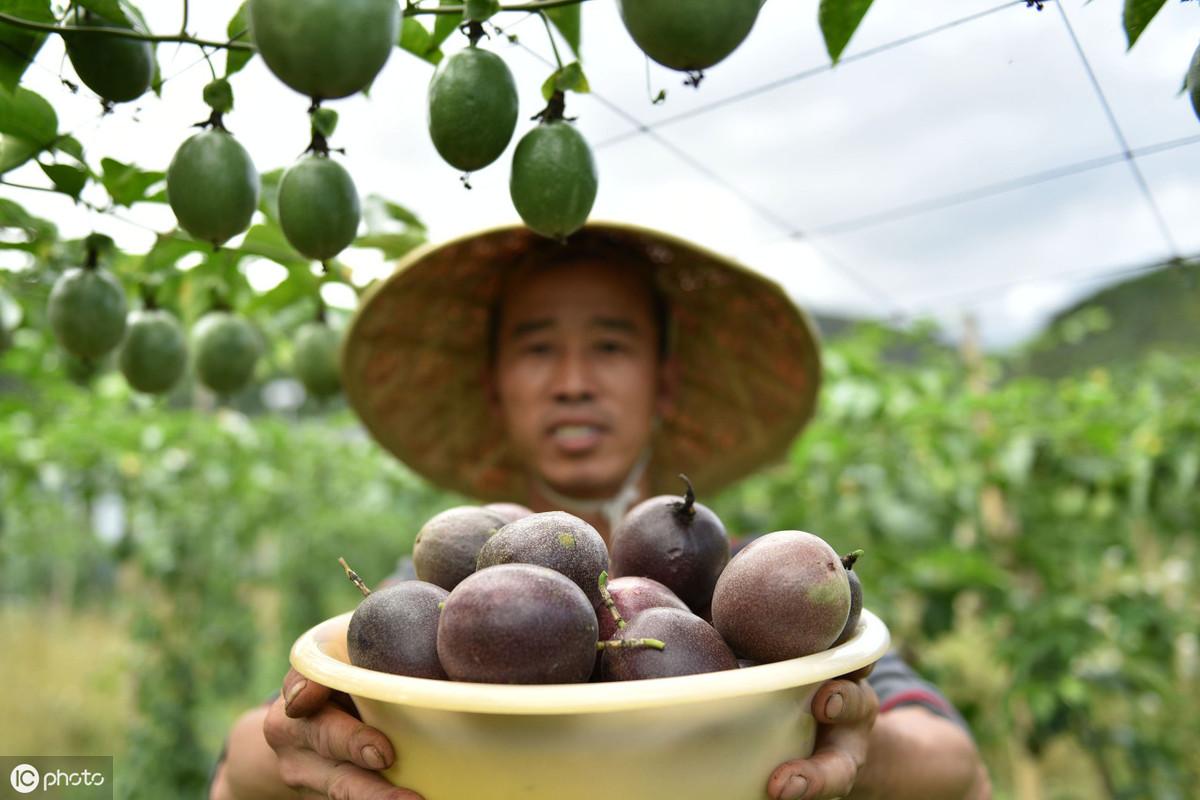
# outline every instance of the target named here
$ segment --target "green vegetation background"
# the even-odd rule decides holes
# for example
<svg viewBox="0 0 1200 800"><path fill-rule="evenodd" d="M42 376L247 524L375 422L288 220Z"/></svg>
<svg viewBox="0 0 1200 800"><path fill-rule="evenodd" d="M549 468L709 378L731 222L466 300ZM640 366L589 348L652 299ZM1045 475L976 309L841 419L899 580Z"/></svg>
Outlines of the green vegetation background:
<svg viewBox="0 0 1200 800"><path fill-rule="evenodd" d="M1153 355L1059 379L1018 376L1004 362L964 359L923 332L905 338L868 325L840 338L827 349L827 377L818 419L783 463L710 501L735 534L801 527L824 536L840 550L866 549L860 565L868 606L885 618L904 653L957 703L972 724L1002 798L1186 798L1200 778L1197 534L1200 527L1200 355ZM131 395L118 373L101 374L86 387L72 383L48 336L32 326L0 360L0 609L6 644L0 663L0 752L115 754L120 797L196 796L234 716L277 688L293 638L320 619L354 608L358 596L335 562L344 555L370 583L388 574L426 517L463 499L434 492L368 441L349 411L307 407L289 415L163 406ZM1095 311L1063 321L1076 340L1107 324ZM884 358L900 343L905 363Z"/></svg>

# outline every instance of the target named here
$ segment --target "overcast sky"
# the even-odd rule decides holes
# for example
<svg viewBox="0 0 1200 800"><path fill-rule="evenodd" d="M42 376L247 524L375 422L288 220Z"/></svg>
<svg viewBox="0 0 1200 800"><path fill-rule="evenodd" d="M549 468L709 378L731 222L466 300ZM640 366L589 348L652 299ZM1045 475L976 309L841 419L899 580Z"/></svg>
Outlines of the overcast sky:
<svg viewBox="0 0 1200 800"><path fill-rule="evenodd" d="M583 59L594 96L568 98L568 112L595 148L601 185L592 218L635 222L689 237L773 276L808 308L911 319L932 315L954 330L968 311L978 317L987 342L1000 347L1019 341L1061 306L1114 280L1101 275L1200 250L1200 123L1178 88L1200 35L1200 3L1167 3L1133 50L1126 51L1119 0L1049 2L1042 12L998 0L876 0L837 68L830 69L817 24L817 0L770 0L743 47L709 72L698 91L682 86L681 75L652 64L649 69L622 27L614 0L585 2ZM362 194L380 193L421 215L435 240L518 219L507 196L509 154L474 176L468 192L432 149L425 126L425 94L432 67L396 49L370 94L330 104L342 115L335 138ZM209 76L194 46L162 45L157 52L167 81L162 100L148 96L101 119L94 97L69 95L57 76L74 77L54 36L26 77L29 85L54 103L63 131L75 131L96 166L103 155L164 170L175 148L207 114L199 95ZM257 58L233 79L237 108L226 120L263 171L290 164L308 143L307 100L278 83ZM541 23L517 13L498 17L520 41L487 43L508 60L521 90L521 135L538 109L550 51ZM0 187L1 194L56 222L67 237L101 229L133 252L149 248L152 232L75 207L66 197ZM190 33L218 40L238 0L191 2ZM178 30L180 3L141 2L155 33ZM167 207L143 204L120 213L152 229L167 230L175 223ZM999 193L978 190L1088 162L1101 166ZM346 253L358 279L390 270L367 253ZM1072 28L1125 140L1118 138L1072 39ZM45 185L40 169L26 166L6 178ZM1122 151L1135 152L1150 199ZM659 88L668 90L664 105L648 100ZM466 44L456 35L449 50Z"/></svg>

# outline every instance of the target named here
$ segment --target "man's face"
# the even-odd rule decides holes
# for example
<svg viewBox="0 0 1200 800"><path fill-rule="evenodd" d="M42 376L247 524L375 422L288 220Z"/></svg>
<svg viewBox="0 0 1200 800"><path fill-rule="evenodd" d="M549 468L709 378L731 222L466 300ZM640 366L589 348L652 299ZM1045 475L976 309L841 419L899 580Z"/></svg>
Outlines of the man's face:
<svg viewBox="0 0 1200 800"><path fill-rule="evenodd" d="M650 438L654 417L667 409L666 367L658 357L658 337L649 287L631 270L589 261L534 270L513 283L501 301L491 389L493 404L505 423L510 443L520 459L554 489L577 497L608 497L617 491Z"/></svg>

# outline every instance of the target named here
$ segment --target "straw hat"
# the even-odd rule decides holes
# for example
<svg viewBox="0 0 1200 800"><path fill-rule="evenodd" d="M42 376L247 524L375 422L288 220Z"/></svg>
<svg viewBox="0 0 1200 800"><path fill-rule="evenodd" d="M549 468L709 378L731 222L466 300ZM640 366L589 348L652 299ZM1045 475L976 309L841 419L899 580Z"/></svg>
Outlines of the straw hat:
<svg viewBox="0 0 1200 800"><path fill-rule="evenodd" d="M392 274L368 290L343 340L342 375L346 397L374 438L407 465L436 484L484 501L523 500L528 490L528 470L511 455L501 422L489 409L483 382L489 356L489 323L505 271L540 253L565 248L628 253L631 260L650 268L670 310L669 346L679 368L679 386L673 410L657 428L647 469L653 493L679 493L678 473L687 473L699 493L711 494L782 456L814 412L820 377L818 342L811 322L777 284L723 257L663 233L622 224L591 223L560 246L520 226L498 228L414 251L403 259Z"/></svg>

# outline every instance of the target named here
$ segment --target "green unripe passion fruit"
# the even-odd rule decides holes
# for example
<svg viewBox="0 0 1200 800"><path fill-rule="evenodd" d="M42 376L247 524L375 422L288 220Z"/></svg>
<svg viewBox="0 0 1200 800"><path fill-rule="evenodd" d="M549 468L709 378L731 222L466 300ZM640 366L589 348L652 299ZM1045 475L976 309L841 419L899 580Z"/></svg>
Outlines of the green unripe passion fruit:
<svg viewBox="0 0 1200 800"><path fill-rule="evenodd" d="M75 30L63 34L66 53L81 81L103 99L113 102L127 102L138 98L151 87L155 71L154 52L149 42ZM84 13L73 28L84 29L89 27L132 28L124 22L113 22L93 13Z"/></svg>
<svg viewBox="0 0 1200 800"><path fill-rule="evenodd" d="M301 160L286 171L280 182L278 193L279 224L292 247L308 258L324 261L337 255L354 240L361 217L359 198L351 176L340 164L326 157L311 156Z"/></svg>
<svg viewBox="0 0 1200 800"><path fill-rule="evenodd" d="M443 159L456 168L465 172L479 170L496 160L507 147L515 129L518 112L518 94L512 74L501 57L477 47L469 47L448 58L431 80L428 96L428 127L433 144Z"/></svg>
<svg viewBox="0 0 1200 800"><path fill-rule="evenodd" d="M153 394L165 393L175 385L185 370L187 361L186 340L180 324L172 314L163 310L143 310L130 313L126 334L118 354L118 365L129 384L138 391Z"/></svg>
<svg viewBox="0 0 1200 800"><path fill-rule="evenodd" d="M313 322L300 327L295 339L293 365L294 372L309 394L319 398L329 397L339 392L341 387L339 350L342 337L325 323Z"/></svg>
<svg viewBox="0 0 1200 800"><path fill-rule="evenodd" d="M745 40L755 23L761 4L760 0L618 0L618 7L625 26L639 48L654 61L675 70L692 71L707 69L727 57Z"/></svg>
<svg viewBox="0 0 1200 800"><path fill-rule="evenodd" d="M227 131L209 130L193 136L184 142L176 152L167 171L167 193L169 202L181 227L195 238L218 246L248 228L257 205L260 187L259 176L247 151Z"/></svg>
<svg viewBox="0 0 1200 800"><path fill-rule="evenodd" d="M206 386L219 394L226 395L243 388L250 380L261 351L261 343L258 333L245 319L223 311L215 311L207 314L198 321L192 332L192 347L197 378Z"/></svg>
<svg viewBox="0 0 1200 800"><path fill-rule="evenodd" d="M526 134L518 143L514 154L510 179L510 195L516 209L527 226L544 236L561 239L578 229L585 223L595 200L598 184L597 174L590 147L579 132L569 123L560 120L540 125Z"/></svg>
<svg viewBox="0 0 1200 800"><path fill-rule="evenodd" d="M66 272L56 282L49 297L47 312L50 326L61 346L71 354L84 359L96 359L110 352L119 344L125 331L127 307L124 289L110 273L99 269L76 268Z"/></svg>
<svg viewBox="0 0 1200 800"><path fill-rule="evenodd" d="M401 13L396 0L249 0L250 27L256 45L268 68L285 84L304 95L319 99L333 99L352 95L366 88L383 67L397 41Z"/></svg>

